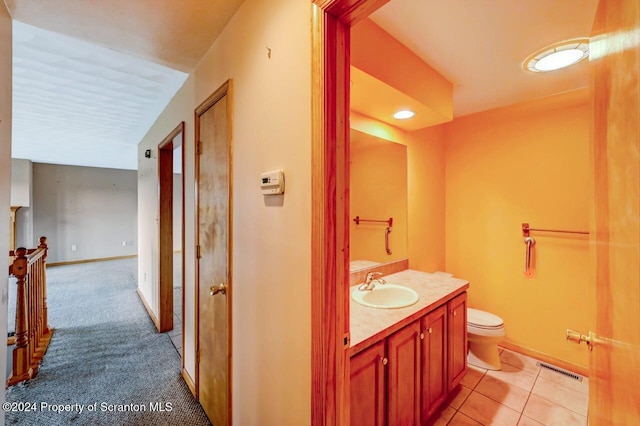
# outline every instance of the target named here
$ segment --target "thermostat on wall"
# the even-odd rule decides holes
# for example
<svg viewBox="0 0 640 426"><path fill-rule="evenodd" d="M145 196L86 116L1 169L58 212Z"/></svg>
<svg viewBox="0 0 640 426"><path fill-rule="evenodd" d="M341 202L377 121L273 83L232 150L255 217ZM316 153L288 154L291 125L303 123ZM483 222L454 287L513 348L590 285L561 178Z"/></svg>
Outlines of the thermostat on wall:
<svg viewBox="0 0 640 426"><path fill-rule="evenodd" d="M261 178L261 182L260 187L263 195L278 195L284 193L284 175L282 170L262 173Z"/></svg>

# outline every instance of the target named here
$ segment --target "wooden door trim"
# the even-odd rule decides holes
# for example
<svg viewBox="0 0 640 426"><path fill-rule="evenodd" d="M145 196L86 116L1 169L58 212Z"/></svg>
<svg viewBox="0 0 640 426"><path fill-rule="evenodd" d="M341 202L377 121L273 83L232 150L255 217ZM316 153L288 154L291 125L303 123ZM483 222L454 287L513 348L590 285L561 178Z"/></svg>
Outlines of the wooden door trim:
<svg viewBox="0 0 640 426"><path fill-rule="evenodd" d="M200 164L199 158L200 132L200 117L210 108L226 96L227 122L227 131L229 162L228 168L229 201L228 212L229 216L228 229L228 267L227 316L228 329L227 334L229 355L228 368L228 384L227 395L229 418L229 424L232 424L232 394L231 390L233 373L231 352L232 346L232 288L233 230L233 150L232 142L233 138L232 133L233 129L232 88L232 80L229 79L195 109L194 123L195 127L194 149L195 169L195 243L196 247L195 266L195 358L194 396L199 399L199 333L200 329L199 324L199 300L200 278L199 259L197 255L197 248L200 244L199 237L199 207L200 203L199 194L199 186Z"/></svg>
<svg viewBox="0 0 640 426"><path fill-rule="evenodd" d="M365 18L389 0L313 0L312 11L312 253L311 280L312 340L311 344L312 362L311 414L313 425L345 425L349 423L349 360L347 354L349 343L349 186L348 179L349 173L348 124L349 104L350 26Z"/></svg>
<svg viewBox="0 0 640 426"><path fill-rule="evenodd" d="M178 135L182 134L180 145L184 146L184 122L180 122L158 145L158 192L159 196L158 215L159 257L159 291L158 320L156 324L159 332L165 332L173 329L173 206L173 158L174 140ZM183 214L182 223L182 244L184 248L184 195L181 201ZM182 255L183 272L182 281L184 283L184 249ZM184 194L184 173L181 185ZM182 302L184 310L184 296ZM182 166L184 170L184 159Z"/></svg>

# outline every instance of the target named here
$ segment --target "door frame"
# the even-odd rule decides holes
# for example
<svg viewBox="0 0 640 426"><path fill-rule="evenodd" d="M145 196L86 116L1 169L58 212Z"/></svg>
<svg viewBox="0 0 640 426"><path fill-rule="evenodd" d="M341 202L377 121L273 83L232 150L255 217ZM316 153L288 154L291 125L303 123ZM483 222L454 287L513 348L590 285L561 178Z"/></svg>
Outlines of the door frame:
<svg viewBox="0 0 640 426"><path fill-rule="evenodd" d="M200 244L199 237L199 208L200 204L199 193L199 184L200 166L199 153L201 148L200 135L200 117L215 104L226 96L227 120L227 134L229 154L229 200L228 213L229 217L228 230L228 255L227 304L227 321L228 327L227 331L228 347L228 377L227 400L230 425L232 421L232 394L231 390L233 373L232 366L232 313L233 299L232 283L233 271L232 266L233 250L233 224L233 153L232 118L233 114L232 103L232 80L229 79L195 109L194 116L195 135L194 139L195 183L195 257L195 359L194 395L199 401L200 370L199 365L200 335L199 318L199 292L200 288L199 249Z"/></svg>
<svg viewBox="0 0 640 426"><path fill-rule="evenodd" d="M345 425L349 423L349 362L347 351L350 344L349 317L349 148L350 28L390 0L312 0L312 235L311 290L312 337L311 348L312 364L311 415L312 425Z"/></svg>
<svg viewBox="0 0 640 426"><path fill-rule="evenodd" d="M165 332L173 329L173 207L174 202L173 197L173 150L178 146L184 147L184 129L185 125L183 120L158 145L158 197L159 267L159 285L159 299L157 328L159 332ZM181 225L182 233L181 237L182 253L182 283L184 284L184 274L185 256L184 252L185 236L185 225L184 216L185 208L184 191L185 187L184 170L184 155L182 155L181 164L182 176L181 181L182 191L181 204L182 214ZM182 285L182 308L184 312L184 285ZM179 145L174 143L174 139L181 134ZM184 357L182 357L182 368L184 368ZM184 326L182 332L184 341Z"/></svg>

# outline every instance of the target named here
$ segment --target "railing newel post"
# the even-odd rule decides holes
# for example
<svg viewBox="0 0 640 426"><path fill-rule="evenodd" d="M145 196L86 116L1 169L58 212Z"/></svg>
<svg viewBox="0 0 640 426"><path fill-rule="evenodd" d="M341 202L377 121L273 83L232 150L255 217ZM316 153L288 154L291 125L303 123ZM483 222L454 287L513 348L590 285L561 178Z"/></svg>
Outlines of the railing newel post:
<svg viewBox="0 0 640 426"><path fill-rule="evenodd" d="M13 351L13 369L7 381L7 387L32 378L37 374L41 361L46 351L52 335L52 330L48 325L46 293L46 260L48 249L46 242L46 237L41 237L37 249L18 248L14 253L15 257L8 271L17 278L16 320L15 329L15 347Z"/></svg>

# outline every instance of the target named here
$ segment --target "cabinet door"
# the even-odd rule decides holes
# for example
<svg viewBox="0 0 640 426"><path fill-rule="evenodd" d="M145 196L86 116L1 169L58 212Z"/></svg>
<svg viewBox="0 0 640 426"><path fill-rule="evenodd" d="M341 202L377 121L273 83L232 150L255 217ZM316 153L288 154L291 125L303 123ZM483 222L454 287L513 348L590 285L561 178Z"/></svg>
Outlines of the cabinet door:
<svg viewBox="0 0 640 426"><path fill-rule="evenodd" d="M447 330L446 325L447 321L447 306L443 305L422 318L421 331L421 398L421 424L427 424L428 420L444 401L447 396Z"/></svg>
<svg viewBox="0 0 640 426"><path fill-rule="evenodd" d="M381 341L350 358L350 425L355 426L385 426L385 390L386 386L385 371L387 360L385 356L385 342Z"/></svg>
<svg viewBox="0 0 640 426"><path fill-rule="evenodd" d="M419 378L420 364L419 360L420 342L419 336L420 332L420 321L416 321L387 338L389 363L388 368L388 426L399 425L403 426L418 425L420 417L419 390Z"/></svg>
<svg viewBox="0 0 640 426"><path fill-rule="evenodd" d="M447 303L448 309L448 369L449 377L448 390L450 391L457 386L466 373L467 367L467 296L465 292Z"/></svg>

